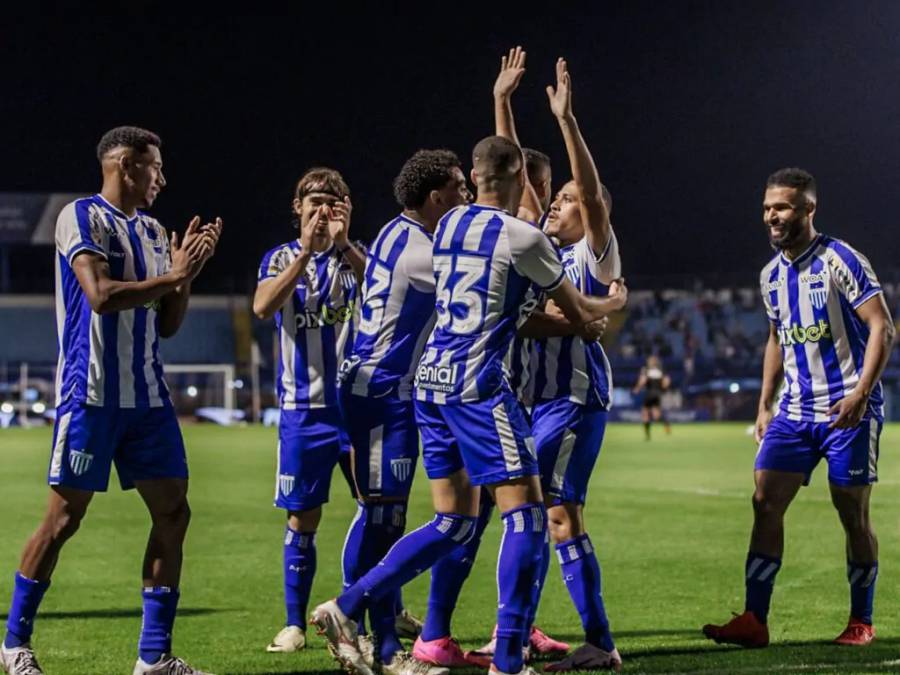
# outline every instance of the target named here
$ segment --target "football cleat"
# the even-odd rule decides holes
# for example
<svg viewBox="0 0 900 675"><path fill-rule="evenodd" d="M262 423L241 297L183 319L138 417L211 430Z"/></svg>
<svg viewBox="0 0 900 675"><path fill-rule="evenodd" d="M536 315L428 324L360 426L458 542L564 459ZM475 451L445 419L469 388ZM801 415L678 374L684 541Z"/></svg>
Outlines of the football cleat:
<svg viewBox="0 0 900 675"><path fill-rule="evenodd" d="M735 616L727 623L723 625L706 624L702 630L704 635L718 643L734 644L749 648L759 648L766 647L769 643L768 627L758 620L752 611L747 610L743 613Z"/></svg>
<svg viewBox="0 0 900 675"><path fill-rule="evenodd" d="M467 651L464 655L465 659L472 665L483 668L489 668L496 650L496 636L497 628L495 624L491 640L479 649ZM523 647L523 662L530 662L531 654L529 647Z"/></svg>
<svg viewBox="0 0 900 675"><path fill-rule="evenodd" d="M529 646L532 654L540 656L546 656L565 655L570 649L570 644L553 639L536 626L532 626L529 641Z"/></svg>
<svg viewBox="0 0 900 675"><path fill-rule="evenodd" d="M611 670L617 672L621 671L622 661L616 648L609 652L590 644L586 643L560 661L548 664L544 668L545 672L572 672L590 670Z"/></svg>
<svg viewBox="0 0 900 675"><path fill-rule="evenodd" d="M375 646L373 636L366 634L358 635L357 642L364 661L368 666L374 670L375 666Z"/></svg>
<svg viewBox="0 0 900 675"><path fill-rule="evenodd" d="M341 611L335 600L331 600L316 607L310 618L310 622L317 626L317 633L325 638L328 643L331 654L344 668L351 675L374 675L373 670L366 662L359 645L357 631L357 622L350 619Z"/></svg>
<svg viewBox="0 0 900 675"><path fill-rule="evenodd" d="M480 667L488 667L483 665L467 660L458 642L450 636L424 642L420 636L414 644L412 654L418 660L430 664L447 668L454 668L469 667L473 665L480 665Z"/></svg>
<svg viewBox="0 0 900 675"><path fill-rule="evenodd" d="M305 631L298 626L285 626L273 639L266 649L267 652L278 652L285 653L298 651L304 648L306 643L306 638Z"/></svg>
<svg viewBox="0 0 900 675"><path fill-rule="evenodd" d="M20 647L8 648L4 645L2 639L0 639L0 668L9 675L44 675L38 663L34 653L29 643L24 644Z"/></svg>
<svg viewBox="0 0 900 675"><path fill-rule="evenodd" d="M835 644L851 646L863 646L867 645L873 641L875 637L875 632L874 628L871 624L867 624L851 617L846 628L834 641Z"/></svg>
<svg viewBox="0 0 900 675"><path fill-rule="evenodd" d="M395 623L395 629L399 637L414 640L420 635L424 625L422 620L412 614L405 608L396 616Z"/></svg>
<svg viewBox="0 0 900 675"><path fill-rule="evenodd" d="M539 675L539 672L528 666L524 666L518 673L510 674L504 672L498 669L495 665L491 664L489 671L489 675Z"/></svg>
<svg viewBox="0 0 900 675"><path fill-rule="evenodd" d="M448 668L435 665L418 660L408 652L400 651L394 654L390 663L381 665L381 672L385 675L449 675L450 672Z"/></svg>
<svg viewBox="0 0 900 675"><path fill-rule="evenodd" d="M139 658L134 667L132 675L211 675L213 674L198 670L188 665L185 661L170 654L163 654L159 660L153 664L148 664Z"/></svg>

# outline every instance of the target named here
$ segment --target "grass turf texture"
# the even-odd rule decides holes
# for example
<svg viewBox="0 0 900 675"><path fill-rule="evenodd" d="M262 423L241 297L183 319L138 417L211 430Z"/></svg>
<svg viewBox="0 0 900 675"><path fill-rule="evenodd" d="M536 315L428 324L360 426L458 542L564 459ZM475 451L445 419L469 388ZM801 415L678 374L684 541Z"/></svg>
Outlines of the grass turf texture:
<svg viewBox="0 0 900 675"><path fill-rule="evenodd" d="M900 438L900 426L887 426L882 441L881 482L874 491L873 519L881 541L881 571L876 599L876 642L866 648L841 648L827 643L844 628L849 610L842 531L828 498L824 465L787 514L786 561L777 581L770 624L773 646L755 652L715 645L703 639L698 629L706 622L723 622L743 606L743 567L751 519L751 470L755 447L743 424L677 425L669 438L656 426L653 441L646 443L639 425L611 425L590 487L587 520L604 572L604 595L626 672L766 673L771 672L900 672L900 610L896 582L900 548L896 512L900 500L899 461L891 450ZM308 649L298 654L268 654L263 649L284 622L281 595L283 516L273 506L275 430L186 426L184 432L189 451L193 518L187 541L180 613L175 630L175 651L195 665L218 674L337 673L320 637L310 634ZM34 646L48 675L131 673L140 625L140 566L149 520L136 493L120 491L113 475L111 492L97 496L79 533L68 544L37 619ZM0 516L0 610L4 623L19 551L41 514L46 497L44 480L51 430L0 430ZM494 518L455 616L455 634L468 649L482 644L490 634L496 611L495 567L500 525ZM335 595L341 581L340 550L355 506L338 471L318 538L318 572L313 591L313 605ZM552 636L579 643L580 622L553 562L537 622ZM413 528L431 516L426 479L419 468L408 521ZM426 573L405 588L405 604L418 615L424 614L429 577Z"/></svg>

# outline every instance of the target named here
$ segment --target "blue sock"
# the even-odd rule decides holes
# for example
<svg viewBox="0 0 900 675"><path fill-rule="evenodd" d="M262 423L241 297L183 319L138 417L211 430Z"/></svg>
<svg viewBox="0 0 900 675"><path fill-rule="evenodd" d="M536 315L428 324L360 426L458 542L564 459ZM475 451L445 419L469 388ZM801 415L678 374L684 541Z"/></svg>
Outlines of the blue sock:
<svg viewBox="0 0 900 675"><path fill-rule="evenodd" d="M406 520L406 503L401 503L366 504L366 529L361 552L361 562L358 568L360 573L364 574L377 565L393 546L403 536ZM403 649L396 631L396 619L399 588L393 592L386 594L373 603L369 609L370 621L382 663L390 663L395 653Z"/></svg>
<svg viewBox="0 0 900 675"><path fill-rule="evenodd" d="M149 587L144 589L142 594L143 606L143 619L139 643L139 656L146 664L155 664L163 654L171 652L172 632L180 594L178 590L165 587Z"/></svg>
<svg viewBox="0 0 900 675"><path fill-rule="evenodd" d="M541 552L542 557L537 579L533 588L529 613L527 619L526 627L523 637L523 646L527 647L530 643L530 637L532 628L534 624L540 599L548 572L551 559L551 555L549 541L549 532L548 532L543 546Z"/></svg>
<svg viewBox="0 0 900 675"><path fill-rule="evenodd" d="M491 518L493 502L482 499L475 531L470 541L464 546L458 546L448 555L440 559L432 568L428 607L421 637L424 642L451 636L451 621L463 584L469 575L480 545L482 535Z"/></svg>
<svg viewBox="0 0 900 675"><path fill-rule="evenodd" d="M33 631L33 622L41 601L50 584L49 580L44 582L29 579L17 572L15 576L14 591L7 622L7 632L4 643L7 648L13 648L18 647L29 642Z"/></svg>
<svg viewBox="0 0 900 675"><path fill-rule="evenodd" d="M362 502L358 502L356 514L351 522L346 535L342 552L342 590L346 590L355 583L360 575L358 568L361 554L362 541L366 519L366 511L365 506ZM363 635L367 633L364 614L360 619L357 626L358 634Z"/></svg>
<svg viewBox="0 0 900 675"><path fill-rule="evenodd" d="M770 606L771 596L773 591L775 578L781 566L781 559L751 552L747 556L745 567L745 576L746 592L745 611L752 611L756 617L761 623L766 624Z"/></svg>
<svg viewBox="0 0 900 675"><path fill-rule="evenodd" d="M379 599L392 593L427 569L457 546L467 542L474 532L476 518L452 514L436 514L432 521L399 539L384 558L337 599L338 606L349 617L358 618L361 612Z"/></svg>
<svg viewBox="0 0 900 675"><path fill-rule="evenodd" d="M315 532L298 532L286 526L284 545L284 591L286 611L286 626L294 625L306 630L306 613L317 562L316 557Z"/></svg>
<svg viewBox="0 0 900 675"><path fill-rule="evenodd" d="M366 518L366 512L365 505L359 501L356 514L351 522L346 535L342 552L342 563L343 585L344 590L352 586L359 577L358 566Z"/></svg>
<svg viewBox="0 0 900 675"><path fill-rule="evenodd" d="M851 597L851 617L869 625L872 624L873 603L878 570L878 561L871 563L855 563L848 560L847 571Z"/></svg>
<svg viewBox="0 0 900 675"><path fill-rule="evenodd" d="M603 602L601 571L589 535L584 534L556 545L557 556L559 560L563 577L571 598L581 618L585 634L586 642L609 652L615 648Z"/></svg>
<svg viewBox="0 0 900 675"><path fill-rule="evenodd" d="M543 504L528 504L502 514L504 528L497 566L498 594L498 605L496 647L493 662L498 669L507 673L517 673L523 668L522 638L529 613L534 584L539 574L543 547L547 531L546 510Z"/></svg>

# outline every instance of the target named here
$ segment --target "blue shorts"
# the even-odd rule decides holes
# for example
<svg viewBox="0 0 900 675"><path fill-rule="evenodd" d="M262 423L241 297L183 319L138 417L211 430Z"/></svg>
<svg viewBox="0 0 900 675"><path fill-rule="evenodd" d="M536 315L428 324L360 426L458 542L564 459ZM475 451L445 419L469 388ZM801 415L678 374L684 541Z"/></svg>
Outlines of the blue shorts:
<svg viewBox="0 0 900 675"><path fill-rule="evenodd" d="M533 410L533 431L538 455L544 496L552 495L554 504L568 503L585 504L588 484L602 444L607 420L607 411L599 407L581 405L564 398L537 402Z"/></svg>
<svg viewBox="0 0 900 675"><path fill-rule="evenodd" d="M514 395L510 391L503 390L483 401L445 405L422 401L415 401L415 413L422 439L424 466L429 479L446 477L463 468L467 469L472 485L491 485L515 478L538 474L538 467L536 453L529 426Z"/></svg>
<svg viewBox="0 0 900 675"><path fill-rule="evenodd" d="M360 495L367 497L409 497L419 452L419 438L412 401L403 401L393 394L378 398L353 395L349 386L339 388L340 407L353 450L353 473Z"/></svg>
<svg viewBox="0 0 900 675"><path fill-rule="evenodd" d="M350 452L349 440L343 428L338 407L332 407L295 410L281 410L279 422L278 466L276 471L275 506L292 511L304 511L314 509L328 501L332 474L342 452Z"/></svg>
<svg viewBox="0 0 900 675"><path fill-rule="evenodd" d="M793 421L779 415L774 417L768 427L756 457L755 469L803 473L805 477L804 484L808 484L812 472L823 456L828 464L828 478L830 483L840 486L852 486L867 485L877 482L877 462L879 454L879 439L883 423L873 418L865 418L853 429L828 429L828 422L814 423Z"/></svg>
<svg viewBox="0 0 900 675"><path fill-rule="evenodd" d="M49 484L99 492L107 491L111 467L115 463L121 487L126 490L134 487L134 481L173 478L188 479L188 471L185 448L175 413L171 405L148 408L117 408L92 406L78 402L67 402L57 409L48 479Z"/></svg>

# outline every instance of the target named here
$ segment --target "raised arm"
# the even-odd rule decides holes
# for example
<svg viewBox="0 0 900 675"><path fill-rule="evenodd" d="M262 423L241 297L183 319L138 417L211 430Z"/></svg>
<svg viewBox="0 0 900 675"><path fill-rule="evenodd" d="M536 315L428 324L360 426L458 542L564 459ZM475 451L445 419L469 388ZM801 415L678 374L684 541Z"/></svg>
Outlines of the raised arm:
<svg viewBox="0 0 900 675"><path fill-rule="evenodd" d="M189 243L179 246L177 235L172 233L172 268L165 274L142 281L119 281L111 279L108 261L102 256L88 250L76 256L72 262L72 269L93 311L99 314L106 314L135 308L157 301L183 284L188 283L197 275L214 248L214 242L208 234L193 237Z"/></svg>
<svg viewBox="0 0 900 675"><path fill-rule="evenodd" d="M855 310L869 328L869 334L864 355L862 371L857 384L853 391L838 402L829 411L829 415L838 415L829 426L833 428L852 428L858 424L867 410L868 401L873 388L880 378L888 361L895 336L895 329L882 293L878 293L867 300Z"/></svg>
<svg viewBox="0 0 900 675"><path fill-rule="evenodd" d="M159 333L161 337L166 338L173 336L181 326L187 310L191 289L191 280L188 280L161 298L159 313ZM207 235L211 247L204 261L208 260L215 252L215 248L221 235L223 224L221 218L216 218L215 223L208 223L200 228L200 216L195 216L187 228L184 240L180 243L174 233L170 244L172 253L178 248L189 246L192 238Z"/></svg>
<svg viewBox="0 0 900 675"><path fill-rule="evenodd" d="M352 206L349 196L342 201L337 202L328 208L328 227L336 247L351 266L360 285L364 280L366 258L365 253L358 248L349 238L349 229Z"/></svg>
<svg viewBox="0 0 900 675"><path fill-rule="evenodd" d="M294 290L301 275L305 272L307 264L311 258L313 233L324 206L320 206L304 226L300 230L300 254L274 277L260 281L255 292L253 303L253 313L260 319L266 320L272 318L278 310L286 304Z"/></svg>
<svg viewBox="0 0 900 675"><path fill-rule="evenodd" d="M501 57L501 66L493 90L494 103L495 131L496 135L511 139L521 150L521 145L517 136L511 104L511 96L518 86L525 71L526 52L519 46L510 50L509 54ZM526 180L526 188L521 201L518 216L524 220L535 223L539 221L543 214L539 200L533 186Z"/></svg>
<svg viewBox="0 0 900 675"><path fill-rule="evenodd" d="M557 83L555 90L551 85L546 88L551 109L559 124L565 143L573 177L579 196L579 206L587 240L595 255L601 255L606 248L610 234L610 225L608 208L603 199L601 182L593 159L580 130L572 109L571 94L571 80L565 59L559 58L556 65Z"/></svg>

